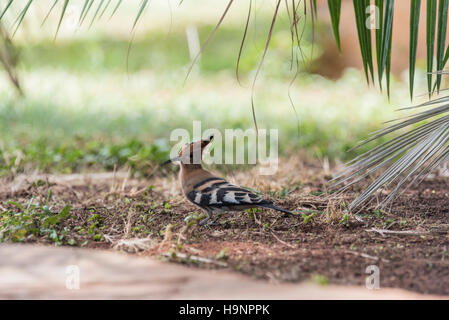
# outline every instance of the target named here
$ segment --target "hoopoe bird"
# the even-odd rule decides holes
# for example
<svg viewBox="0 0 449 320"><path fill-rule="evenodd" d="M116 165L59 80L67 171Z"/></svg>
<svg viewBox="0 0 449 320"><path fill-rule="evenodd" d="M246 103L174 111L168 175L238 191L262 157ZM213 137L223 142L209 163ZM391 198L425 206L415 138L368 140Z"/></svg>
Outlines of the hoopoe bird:
<svg viewBox="0 0 449 320"><path fill-rule="evenodd" d="M201 226L214 224L222 213L232 211L240 211L252 208L262 207L272 209L289 214L293 214L292 212L276 206L270 201L264 199L249 190L239 187L228 182L224 179L216 176L202 168L201 162L202 158L202 154L207 145L212 141L213 135L206 140L202 140L185 145L180 151L178 156L162 163L162 166L170 163L180 163L180 168L179 178L183 193L190 202L207 212L207 217L199 222ZM212 221L208 222L212 217Z"/></svg>

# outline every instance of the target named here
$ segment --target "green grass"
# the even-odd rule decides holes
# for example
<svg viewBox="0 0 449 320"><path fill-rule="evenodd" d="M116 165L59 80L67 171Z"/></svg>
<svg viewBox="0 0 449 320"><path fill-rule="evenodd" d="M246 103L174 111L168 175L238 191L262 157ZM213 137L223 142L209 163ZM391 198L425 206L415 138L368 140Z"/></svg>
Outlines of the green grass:
<svg viewBox="0 0 449 320"><path fill-rule="evenodd" d="M49 209L48 204L33 204L33 198L25 207L15 202L8 202L9 205L16 207L16 209L3 211L0 215L0 243L5 241L22 242L39 237L46 237L51 241L58 245L63 244L73 245L77 243L71 238L67 238L68 229L62 222L66 219L71 219L70 210L70 206L66 206L59 212L53 212Z"/></svg>

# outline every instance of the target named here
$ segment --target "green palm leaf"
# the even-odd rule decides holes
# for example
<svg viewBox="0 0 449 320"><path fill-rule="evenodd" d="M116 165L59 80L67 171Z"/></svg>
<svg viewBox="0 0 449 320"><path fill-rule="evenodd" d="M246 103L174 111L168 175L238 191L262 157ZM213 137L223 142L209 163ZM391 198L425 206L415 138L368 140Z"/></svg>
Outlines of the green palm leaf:
<svg viewBox="0 0 449 320"><path fill-rule="evenodd" d="M139 10L134 22L132 29L136 29L135 28L142 14L148 3L148 0L143 0L141 3Z"/></svg>
<svg viewBox="0 0 449 320"><path fill-rule="evenodd" d="M43 20L42 24L40 25L42 26L44 25L51 13L59 1L60 0L54 0L54 2L52 6L51 6L44 19Z"/></svg>
<svg viewBox="0 0 449 320"><path fill-rule="evenodd" d="M15 0L9 0L9 1L4 9L0 15L0 20L2 19L5 13L6 13L13 2Z"/></svg>
<svg viewBox="0 0 449 320"><path fill-rule="evenodd" d="M381 61L382 57L382 38L383 22L384 4L384 0L375 0L375 4L379 11L377 16L376 18L376 22L377 26L375 34L376 50L376 58L377 62ZM382 90L382 81L383 69L382 69L378 67L377 69L378 73L378 81L380 89Z"/></svg>
<svg viewBox="0 0 449 320"><path fill-rule="evenodd" d="M120 6L122 2L122 0L118 0L114 9L110 17L111 18L112 18Z"/></svg>
<svg viewBox="0 0 449 320"><path fill-rule="evenodd" d="M427 57L427 79L429 98L432 92L432 81L433 61L435 42L436 15L437 11L437 4L436 0L427 0L426 29L426 35Z"/></svg>
<svg viewBox="0 0 449 320"><path fill-rule="evenodd" d="M23 20L30 6L33 1L34 0L29 0L19 15L14 23L16 26L16 27L13 33L13 38Z"/></svg>
<svg viewBox="0 0 449 320"><path fill-rule="evenodd" d="M65 0L63 6L61 14L59 20L57 28L55 35L55 39L59 31L62 21L68 5L69 1L70 0Z"/></svg>
<svg viewBox="0 0 449 320"><path fill-rule="evenodd" d="M108 8L111 3L112 0L108 0L104 8L98 18L100 20L103 16L105 12Z"/></svg>
<svg viewBox="0 0 449 320"><path fill-rule="evenodd" d="M445 47L446 35L448 14L448 10L449 0L439 0L438 18L438 22L437 43L436 55L437 65L437 71L443 70L444 64L443 66L445 51L444 53ZM441 78L442 76L440 72L438 75L437 73L436 88L439 93L441 82Z"/></svg>
<svg viewBox="0 0 449 320"><path fill-rule="evenodd" d="M380 61L378 61L378 70L380 70L380 77L379 82L381 82L383 75L383 70L387 71L386 72L387 88L387 93L389 97L390 81L390 74L391 54L392 34L393 22L394 4L394 0L391 0L386 2L384 17L381 30L382 30L381 46L380 51Z"/></svg>
<svg viewBox="0 0 449 320"><path fill-rule="evenodd" d="M410 15L410 38L409 61L409 66L410 64L409 73L410 97L413 98L414 82L415 69L416 61L416 56L418 40L418 31L420 14L421 0L411 0Z"/></svg>
<svg viewBox="0 0 449 320"><path fill-rule="evenodd" d="M372 55L371 34L370 29L366 27L366 20L368 17L365 9L369 7L369 0L353 0L354 11L356 18L356 25L357 29L360 48L362 56L363 64L367 82L369 83L369 78L371 73L372 80L374 83L373 64Z"/></svg>
<svg viewBox="0 0 449 320"><path fill-rule="evenodd" d="M103 5L104 1L105 0L100 0L100 2L92 18L90 23L89 27L90 29L92 25L100 11Z"/></svg>
<svg viewBox="0 0 449 320"><path fill-rule="evenodd" d="M341 52L341 47L339 31L339 27L341 11L341 0L328 0L328 5L331 18L331 22L335 38L339 52Z"/></svg>
<svg viewBox="0 0 449 320"><path fill-rule="evenodd" d="M85 19L92 6L94 2L94 0L85 0L85 2L82 9L81 14L80 12L79 25L81 26Z"/></svg>

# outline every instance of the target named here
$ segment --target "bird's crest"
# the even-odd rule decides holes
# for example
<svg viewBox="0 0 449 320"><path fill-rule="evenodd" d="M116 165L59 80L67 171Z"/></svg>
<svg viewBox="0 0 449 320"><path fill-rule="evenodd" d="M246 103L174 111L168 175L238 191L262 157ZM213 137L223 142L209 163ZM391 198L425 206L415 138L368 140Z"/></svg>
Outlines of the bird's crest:
<svg viewBox="0 0 449 320"><path fill-rule="evenodd" d="M179 158L180 158L182 163L186 164L190 163L191 164L197 164L201 163L202 153L206 147L210 144L214 137L212 134L208 139L205 139L189 143L188 143L180 150L179 154Z"/></svg>

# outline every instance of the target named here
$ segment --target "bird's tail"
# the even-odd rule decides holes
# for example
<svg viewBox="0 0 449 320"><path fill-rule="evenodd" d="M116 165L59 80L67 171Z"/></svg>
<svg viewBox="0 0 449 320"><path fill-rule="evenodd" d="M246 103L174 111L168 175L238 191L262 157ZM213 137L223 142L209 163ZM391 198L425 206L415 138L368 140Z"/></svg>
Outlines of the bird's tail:
<svg viewBox="0 0 449 320"><path fill-rule="evenodd" d="M294 215L294 213L288 210L278 207L271 203L262 203L264 204L260 204L260 208L261 207L272 209L285 213Z"/></svg>

